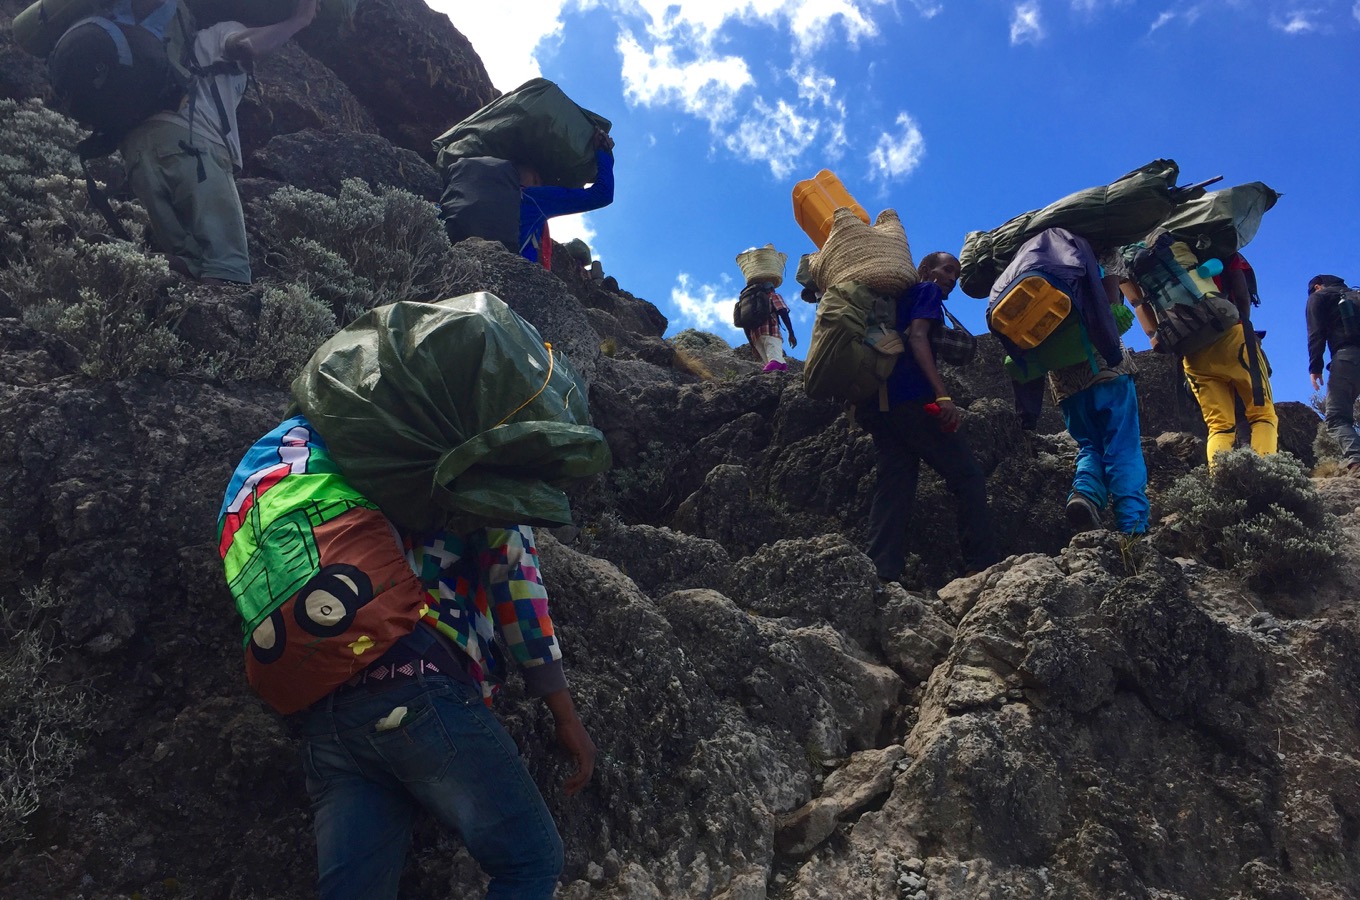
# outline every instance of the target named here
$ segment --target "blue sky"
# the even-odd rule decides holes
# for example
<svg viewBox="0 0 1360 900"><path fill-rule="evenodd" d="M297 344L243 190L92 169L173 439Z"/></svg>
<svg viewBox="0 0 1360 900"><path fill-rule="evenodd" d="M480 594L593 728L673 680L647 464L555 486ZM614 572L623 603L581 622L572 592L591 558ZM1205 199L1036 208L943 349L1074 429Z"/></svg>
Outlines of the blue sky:
<svg viewBox="0 0 1360 900"><path fill-rule="evenodd" d="M1137 0L731 0L666 4L665 0L521 0L501 5L432 0L472 42L497 86L505 91L539 74L557 81L576 101L614 121L617 200L606 210L554 223L554 238L584 237L624 288L655 303L671 319L670 333L696 326L740 343L729 313L741 284L735 254L768 241L789 255L788 284L798 255L815 249L792 218L791 186L825 167L834 170L871 214L889 206L899 211L917 258L934 249L958 250L968 230L986 229L1073 191L1109 181L1159 156L1178 160L1184 184L1223 174L1226 184L1262 180L1284 194L1245 253L1257 269L1263 302L1256 324L1266 329L1277 399L1309 398L1302 306L1307 278L1324 271L1360 280L1360 0L1206 0L1196 3ZM965 323L981 332L985 304L955 292L949 306ZM814 311L786 289L803 355Z"/></svg>

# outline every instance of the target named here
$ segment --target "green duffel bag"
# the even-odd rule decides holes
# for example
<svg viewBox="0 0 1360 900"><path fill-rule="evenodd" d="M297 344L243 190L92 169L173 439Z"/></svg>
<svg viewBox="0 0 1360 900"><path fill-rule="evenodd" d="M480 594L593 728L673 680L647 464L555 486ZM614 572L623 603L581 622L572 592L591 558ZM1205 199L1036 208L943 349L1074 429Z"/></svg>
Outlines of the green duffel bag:
<svg viewBox="0 0 1360 900"><path fill-rule="evenodd" d="M432 303L402 302L370 310L320 347L291 386L296 408L325 440L328 451L351 485L400 526L420 533L439 528L461 533L485 526L570 524L570 506L563 489L576 479L606 470L612 460L602 433L591 426L585 385L563 354L544 342L535 328L493 295L482 292Z"/></svg>
<svg viewBox="0 0 1360 900"><path fill-rule="evenodd" d="M553 82L538 77L496 99L451 128L432 142L441 171L454 160L467 157L493 157L530 165L540 174L544 184L578 188L594 182L597 176L594 137L596 128L607 133L612 126L610 121L577 105Z"/></svg>
<svg viewBox="0 0 1360 900"><path fill-rule="evenodd" d="M1264 213L1273 207L1281 195L1262 182L1252 182L1205 194L1181 204L1163 221L1161 227L1187 243L1201 261L1216 258L1225 262L1254 238Z"/></svg>
<svg viewBox="0 0 1360 900"><path fill-rule="evenodd" d="M1171 213L1179 198L1175 184L1180 169L1173 160L1159 159L1127 174L1109 185L1094 187L1069 195L1041 209L1022 214L991 230L969 232L959 256L961 271L959 285L967 295L980 299L987 298L995 281L1026 241L1049 228L1061 227L1088 240L1098 252L1136 242L1153 230Z"/></svg>

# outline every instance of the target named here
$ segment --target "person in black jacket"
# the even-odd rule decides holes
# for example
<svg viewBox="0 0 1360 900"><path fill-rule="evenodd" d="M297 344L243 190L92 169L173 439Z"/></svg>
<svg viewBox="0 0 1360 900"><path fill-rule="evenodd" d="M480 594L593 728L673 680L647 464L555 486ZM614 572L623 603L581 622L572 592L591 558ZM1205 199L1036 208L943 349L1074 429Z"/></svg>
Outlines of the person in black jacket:
<svg viewBox="0 0 1360 900"><path fill-rule="evenodd" d="M1344 280L1335 275L1317 275L1309 281L1306 310L1310 378L1314 390L1321 390L1324 384L1323 367L1324 349L1330 350L1331 360L1326 388L1325 417L1326 426L1341 448L1349 474L1360 476L1360 436L1357 432L1354 415L1355 402L1360 390L1360 331L1344 327L1341 302L1352 302L1342 297L1349 291Z"/></svg>

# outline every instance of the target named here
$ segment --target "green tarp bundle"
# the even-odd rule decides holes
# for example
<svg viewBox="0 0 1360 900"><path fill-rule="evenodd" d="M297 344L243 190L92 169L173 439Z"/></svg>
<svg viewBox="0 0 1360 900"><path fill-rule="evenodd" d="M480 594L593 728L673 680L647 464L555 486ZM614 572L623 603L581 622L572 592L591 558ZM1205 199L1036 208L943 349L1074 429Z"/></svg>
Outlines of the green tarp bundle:
<svg viewBox="0 0 1360 900"><path fill-rule="evenodd" d="M597 176L594 135L597 128L607 133L612 126L608 120L577 105L553 82L538 77L496 99L454 126L432 142L441 172L453 160L468 157L493 157L534 166L546 185L579 188L594 182Z"/></svg>
<svg viewBox="0 0 1360 900"><path fill-rule="evenodd" d="M291 385L296 406L326 442L328 451L350 483L399 525L418 531L442 528L461 533L487 525L570 524L570 507L562 488L573 480L606 470L611 456L601 433L590 425L585 385L562 353L545 345L536 329L490 293L477 293L433 303L402 302L373 309L325 342Z"/></svg>
<svg viewBox="0 0 1360 900"><path fill-rule="evenodd" d="M988 296L995 280L1010 262L1021 245L1047 228L1062 227L1086 239L1099 251L1139 241L1162 222L1173 209L1177 199L1174 190L1179 168L1173 160L1159 159L1127 174L1111 184L1087 189L1067 196L1041 209L1020 215L989 231L969 232L959 256L961 267L960 287L971 297L982 299Z"/></svg>
<svg viewBox="0 0 1360 900"><path fill-rule="evenodd" d="M1252 182L1206 194L1181 204L1161 223L1161 227L1185 240L1201 260L1216 258L1225 261L1254 238L1264 213L1274 206L1281 195L1262 182Z"/></svg>

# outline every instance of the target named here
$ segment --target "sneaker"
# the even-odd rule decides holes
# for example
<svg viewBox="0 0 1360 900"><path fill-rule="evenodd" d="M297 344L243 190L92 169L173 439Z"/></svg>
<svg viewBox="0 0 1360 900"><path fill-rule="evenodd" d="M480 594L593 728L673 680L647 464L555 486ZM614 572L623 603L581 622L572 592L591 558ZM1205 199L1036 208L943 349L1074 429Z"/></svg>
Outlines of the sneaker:
<svg viewBox="0 0 1360 900"><path fill-rule="evenodd" d="M1090 498L1079 492L1074 492L1067 502L1065 509L1065 517L1076 533L1104 529L1100 514L1100 510Z"/></svg>
<svg viewBox="0 0 1360 900"><path fill-rule="evenodd" d="M783 371L787 370L787 364L781 361L771 359L764 367L762 371L767 373L773 371Z"/></svg>

